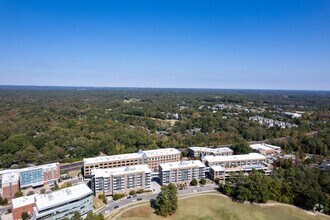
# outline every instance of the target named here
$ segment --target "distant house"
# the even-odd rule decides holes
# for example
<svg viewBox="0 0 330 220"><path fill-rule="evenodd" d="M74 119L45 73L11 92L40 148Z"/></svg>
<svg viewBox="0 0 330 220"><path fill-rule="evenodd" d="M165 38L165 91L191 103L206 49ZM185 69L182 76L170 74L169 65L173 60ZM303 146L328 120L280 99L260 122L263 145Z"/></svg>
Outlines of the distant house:
<svg viewBox="0 0 330 220"><path fill-rule="evenodd" d="M325 171L326 169L330 168L330 159L328 159L324 161L319 165L319 168L321 171Z"/></svg>

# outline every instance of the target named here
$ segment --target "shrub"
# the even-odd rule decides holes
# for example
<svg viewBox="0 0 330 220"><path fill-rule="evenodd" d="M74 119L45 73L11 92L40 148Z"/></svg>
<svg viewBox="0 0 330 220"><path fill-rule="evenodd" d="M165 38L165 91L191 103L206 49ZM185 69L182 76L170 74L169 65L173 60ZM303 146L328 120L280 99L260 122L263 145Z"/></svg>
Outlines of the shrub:
<svg viewBox="0 0 330 220"><path fill-rule="evenodd" d="M144 189L139 189L135 192L138 194L140 194L144 192Z"/></svg>
<svg viewBox="0 0 330 220"><path fill-rule="evenodd" d="M120 199L126 196L125 194L115 194L114 193L113 198L115 201Z"/></svg>
<svg viewBox="0 0 330 220"><path fill-rule="evenodd" d="M98 199L99 199L103 200L105 197L105 195L104 194L100 194L98 197Z"/></svg>

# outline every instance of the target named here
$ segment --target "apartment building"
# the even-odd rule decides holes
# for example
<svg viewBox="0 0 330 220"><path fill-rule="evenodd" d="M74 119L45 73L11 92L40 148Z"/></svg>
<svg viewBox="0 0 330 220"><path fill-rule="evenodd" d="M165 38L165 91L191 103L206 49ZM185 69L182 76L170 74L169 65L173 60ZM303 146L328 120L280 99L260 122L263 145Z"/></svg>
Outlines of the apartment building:
<svg viewBox="0 0 330 220"><path fill-rule="evenodd" d="M254 150L255 151L259 152L259 153L267 156L270 155L275 155L276 152L274 148L271 148L263 144L254 144L250 145L250 148Z"/></svg>
<svg viewBox="0 0 330 220"><path fill-rule="evenodd" d="M181 161L177 162L163 163L159 165L159 176L161 185L165 185L171 183L177 183L175 184L184 183L188 183L188 184L194 179L199 180L203 178L205 178L205 164L203 163L199 160L191 160L189 161Z"/></svg>
<svg viewBox="0 0 330 220"><path fill-rule="evenodd" d="M103 194L106 195L112 195L118 193L128 193L132 190L140 190L138 189L150 190L151 178L151 171L147 165L134 165L136 166L119 167L115 168L101 169L96 169L92 170L91 187L95 195Z"/></svg>
<svg viewBox="0 0 330 220"><path fill-rule="evenodd" d="M25 196L13 199L12 202L12 214L13 220L21 220L22 218L22 213L25 212L29 215L31 216L33 212L33 208L35 205L35 195L31 195L29 196Z"/></svg>
<svg viewBox="0 0 330 220"><path fill-rule="evenodd" d="M206 164L209 168L210 172L210 176L213 178L219 178L223 177L223 173L226 176L233 172L241 172L248 173L252 171L253 169L258 170L263 170L268 175L271 171L268 164L266 156L258 153L252 153L248 154L239 155L221 156L206 156L205 158Z"/></svg>
<svg viewBox="0 0 330 220"><path fill-rule="evenodd" d="M20 187L23 188L40 186L58 181L60 177L60 167L59 163L50 163L52 164L48 164L37 166L29 167L22 169L19 170L20 180Z"/></svg>
<svg viewBox="0 0 330 220"><path fill-rule="evenodd" d="M96 157L92 158L87 158L83 160L84 166L84 177L90 177L92 169L103 169L120 167L140 165L141 164L146 164L153 170L157 171L160 163L179 161L181 157L181 154L179 150L172 148L167 148L163 149L149 150L144 151L140 150L136 153L117 155Z"/></svg>
<svg viewBox="0 0 330 220"><path fill-rule="evenodd" d="M223 156L232 155L234 151L227 147L214 148L206 147L189 147L189 156L191 157L203 159L206 156L212 155L217 156Z"/></svg>
<svg viewBox="0 0 330 220"><path fill-rule="evenodd" d="M6 198L10 204L16 193L17 192L20 190L19 185L19 176L18 172L12 171L3 174L1 180L1 194L2 198Z"/></svg>
<svg viewBox="0 0 330 220"><path fill-rule="evenodd" d="M37 220L45 219L54 220L59 220L67 217L69 219L73 216L75 212L79 212L84 218L88 213L93 211L93 193L89 187L84 184L74 186L70 187L49 193L50 194L35 195L35 205L33 208L32 220Z"/></svg>
<svg viewBox="0 0 330 220"><path fill-rule="evenodd" d="M225 169L220 165L213 165L215 166L211 166L207 169L209 169L209 175L210 179L214 180L218 178L218 179L223 180L225 179Z"/></svg>

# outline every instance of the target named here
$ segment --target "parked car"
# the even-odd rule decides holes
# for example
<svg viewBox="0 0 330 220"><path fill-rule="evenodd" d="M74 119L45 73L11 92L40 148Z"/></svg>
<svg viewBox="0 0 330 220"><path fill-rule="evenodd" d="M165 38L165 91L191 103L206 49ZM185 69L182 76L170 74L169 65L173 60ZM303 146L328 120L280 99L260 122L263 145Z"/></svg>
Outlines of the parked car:
<svg viewBox="0 0 330 220"><path fill-rule="evenodd" d="M133 195L132 197L137 197L137 195Z"/></svg>
<svg viewBox="0 0 330 220"><path fill-rule="evenodd" d="M137 198L137 201L141 201L143 199L141 198Z"/></svg>
<svg viewBox="0 0 330 220"><path fill-rule="evenodd" d="M116 209L120 207L118 205L113 208Z"/></svg>
<svg viewBox="0 0 330 220"><path fill-rule="evenodd" d="M131 202L136 202L137 200L136 199L132 199Z"/></svg>
<svg viewBox="0 0 330 220"><path fill-rule="evenodd" d="M127 199L133 198L132 197L132 196L128 196Z"/></svg>

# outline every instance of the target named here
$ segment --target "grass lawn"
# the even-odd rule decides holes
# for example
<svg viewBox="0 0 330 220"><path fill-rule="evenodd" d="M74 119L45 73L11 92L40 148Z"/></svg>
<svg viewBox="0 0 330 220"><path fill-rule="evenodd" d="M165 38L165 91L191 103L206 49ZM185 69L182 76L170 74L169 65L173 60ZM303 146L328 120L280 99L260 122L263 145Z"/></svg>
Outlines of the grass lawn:
<svg viewBox="0 0 330 220"><path fill-rule="evenodd" d="M175 215L167 217L166 220L237 220L279 220L277 219L284 220L329 220L330 217L311 215L301 210L292 207L280 206L272 206L262 207L257 205L247 204L241 204L233 202L230 199L210 194L208 195L203 195L182 199L179 200L179 207ZM131 209L125 212L116 218L116 220L162 220L166 219L155 215L149 205L145 205L143 206Z"/></svg>
<svg viewBox="0 0 330 220"><path fill-rule="evenodd" d="M102 200L97 198L98 197L93 196L93 205L94 209L97 209L102 207L105 206L105 205Z"/></svg>

